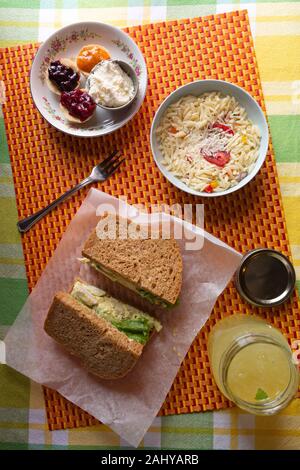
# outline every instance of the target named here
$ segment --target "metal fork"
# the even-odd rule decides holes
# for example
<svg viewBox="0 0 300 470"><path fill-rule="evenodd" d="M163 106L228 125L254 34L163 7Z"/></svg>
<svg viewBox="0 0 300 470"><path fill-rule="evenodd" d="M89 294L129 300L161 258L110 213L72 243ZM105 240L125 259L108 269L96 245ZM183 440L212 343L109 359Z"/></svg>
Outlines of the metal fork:
<svg viewBox="0 0 300 470"><path fill-rule="evenodd" d="M85 186L94 182L104 181L108 178L115 172L125 159L120 160L121 155L118 154L118 151L114 151L102 162L95 166L92 171L90 175L74 187L67 191L62 195L46 207L27 217L22 220L17 222L17 226L20 232L26 232L38 221L45 215L49 213L53 209L60 203Z"/></svg>

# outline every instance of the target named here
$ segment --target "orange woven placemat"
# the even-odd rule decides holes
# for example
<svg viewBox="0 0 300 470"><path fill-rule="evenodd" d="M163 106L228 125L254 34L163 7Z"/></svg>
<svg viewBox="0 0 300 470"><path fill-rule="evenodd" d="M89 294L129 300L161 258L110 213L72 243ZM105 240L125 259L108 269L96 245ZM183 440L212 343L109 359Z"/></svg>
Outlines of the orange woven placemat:
<svg viewBox="0 0 300 470"><path fill-rule="evenodd" d="M202 200L181 192L165 180L153 162L149 144L149 133L152 118L160 102L172 91L181 85L197 79L216 78L230 81L244 87L265 108L247 12L241 11L226 14L127 28L126 30L140 47L146 59L149 75L149 86L144 104L132 121L113 134L98 139L82 139L65 135L47 124L34 107L29 90L29 69L38 46L33 44L9 48L1 51L0 65L7 92L4 114L14 178L19 218L24 217L43 207L68 188L86 176L102 155L107 155L113 148L121 149L127 161L118 173L98 187L115 196L126 195L129 203L162 204L205 202L205 226L207 230L241 252L260 246L278 249L290 256L273 150L270 144L266 162L254 181L235 194L220 198ZM283 331L290 340L300 338L300 312L297 294L282 307L270 310L256 309L243 302L231 283L219 298L209 320L192 345L185 359L161 410L162 415L226 408L231 405L219 392L212 378L207 355L207 338L212 325L225 315L241 311L258 313ZM22 238L29 288L32 289L57 245L65 229L86 195L85 189L46 217ZM49 429L57 429L93 424L97 421L52 390L45 388L45 396Z"/></svg>

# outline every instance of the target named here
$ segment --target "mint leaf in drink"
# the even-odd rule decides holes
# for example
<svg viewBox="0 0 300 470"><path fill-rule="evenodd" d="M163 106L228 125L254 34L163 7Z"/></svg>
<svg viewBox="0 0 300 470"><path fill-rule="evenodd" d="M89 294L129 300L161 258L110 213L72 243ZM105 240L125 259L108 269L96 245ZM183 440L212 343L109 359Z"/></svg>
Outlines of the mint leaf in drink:
<svg viewBox="0 0 300 470"><path fill-rule="evenodd" d="M269 398L268 395L263 389L259 388L258 388L256 393L255 400L259 401L260 400L264 400L268 398Z"/></svg>

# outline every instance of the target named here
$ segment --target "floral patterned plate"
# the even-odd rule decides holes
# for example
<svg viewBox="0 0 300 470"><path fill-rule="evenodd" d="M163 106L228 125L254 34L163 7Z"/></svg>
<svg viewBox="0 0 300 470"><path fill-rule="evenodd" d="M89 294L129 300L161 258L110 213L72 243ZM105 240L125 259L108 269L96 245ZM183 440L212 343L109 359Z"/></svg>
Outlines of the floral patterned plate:
<svg viewBox="0 0 300 470"><path fill-rule="evenodd" d="M144 58L140 50L132 39L120 29L106 24L95 22L81 22L64 27L55 33L44 42L39 49L34 59L31 70L30 77L31 94L35 104L42 115L51 125L64 132L73 135L83 137L95 137L110 133L125 125L137 113L143 102L147 87L147 70ZM45 79L50 61L62 58L75 59L81 48L88 44L99 44L105 47L112 57L127 62L135 69L139 82L139 90L136 98L130 106L120 111L108 111L98 107L94 117L84 124L72 124L63 115L59 106L59 96L51 92L46 85ZM80 86L84 86L85 81L83 78Z"/></svg>

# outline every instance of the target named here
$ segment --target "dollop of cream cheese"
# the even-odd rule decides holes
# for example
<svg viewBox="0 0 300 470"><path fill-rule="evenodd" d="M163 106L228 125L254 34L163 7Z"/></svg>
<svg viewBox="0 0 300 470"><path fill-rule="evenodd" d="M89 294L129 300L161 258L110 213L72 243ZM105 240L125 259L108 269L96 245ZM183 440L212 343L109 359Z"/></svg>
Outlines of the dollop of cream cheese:
<svg viewBox="0 0 300 470"><path fill-rule="evenodd" d="M134 85L132 80L116 62L107 61L103 61L94 71L89 78L89 93L98 104L113 108L122 106L129 102L134 96Z"/></svg>

